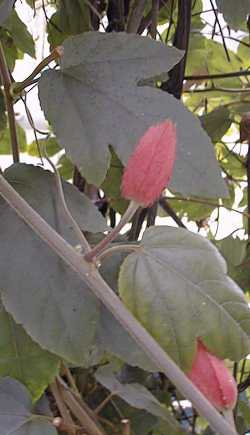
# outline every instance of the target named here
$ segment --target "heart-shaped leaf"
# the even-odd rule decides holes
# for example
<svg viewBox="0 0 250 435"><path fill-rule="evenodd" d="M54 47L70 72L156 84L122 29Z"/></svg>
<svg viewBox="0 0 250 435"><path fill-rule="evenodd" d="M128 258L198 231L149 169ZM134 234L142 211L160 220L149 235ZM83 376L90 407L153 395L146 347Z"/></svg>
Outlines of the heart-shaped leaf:
<svg viewBox="0 0 250 435"><path fill-rule="evenodd" d="M233 360L238 360L247 355L250 349L250 310L241 290L226 274L226 266L224 260L214 246L206 239L196 234L191 233L184 229L168 227L155 227L146 231L141 243L141 249L130 255L126 258L121 268L119 283L119 292L125 304L162 346L176 361L180 366L186 370L190 369L195 350L196 337L201 337L208 349L220 358L229 358Z"/></svg>
<svg viewBox="0 0 250 435"><path fill-rule="evenodd" d="M49 423L49 419L47 420L44 415L42 417L33 410L31 398L29 393L23 385L17 381L10 378L5 378L0 381L0 419L1 435L56 435L57 433L55 428Z"/></svg>
<svg viewBox="0 0 250 435"><path fill-rule="evenodd" d="M177 100L171 95L149 86L138 86L143 80L168 72L180 59L183 53L148 38L120 33L105 34L96 32L88 32L68 39L64 42L64 55L62 59L61 70L44 72L39 82L39 93L41 104L46 116L51 123L58 140L89 182L99 185L103 182L110 162L109 146L111 145L122 162L125 166L139 139L150 126L168 118L177 124L177 135L178 139L176 164L171 186L173 190L186 194L193 194L203 196L225 196L226 191L210 140L201 127L198 120Z"/></svg>
<svg viewBox="0 0 250 435"><path fill-rule="evenodd" d="M18 380L27 387L32 395L33 399L39 398L45 389L58 373L59 369L59 359L54 355L44 350L30 338L21 325L17 325L12 318L4 309L0 302L0 376L9 376Z"/></svg>
<svg viewBox="0 0 250 435"><path fill-rule="evenodd" d="M0 276L2 300L7 311L11 313L17 323L21 323L31 337L46 349L73 362L80 364L83 360L84 352L88 352L95 335L96 325L98 321L99 303L82 281L18 216L6 203L3 199L0 199L1 224L0 229L1 248L0 253ZM5 177L12 185L37 212L70 243L74 245L79 242L76 238L71 226L63 217L53 174L31 165L17 164L5 171ZM81 228L90 231L101 231L106 228L105 221L92 203L74 187L67 183L63 184L66 202L73 215L78 222Z"/></svg>

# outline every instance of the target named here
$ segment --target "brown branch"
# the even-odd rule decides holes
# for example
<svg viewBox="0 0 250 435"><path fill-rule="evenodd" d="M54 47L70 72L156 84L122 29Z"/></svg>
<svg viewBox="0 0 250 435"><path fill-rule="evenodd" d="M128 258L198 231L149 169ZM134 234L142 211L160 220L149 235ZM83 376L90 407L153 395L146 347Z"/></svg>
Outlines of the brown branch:
<svg viewBox="0 0 250 435"><path fill-rule="evenodd" d="M63 56L63 48L62 46L58 46L45 58L38 64L30 75L24 80L22 82L16 83L12 86L12 93L15 95L19 95L25 88L33 83L33 81L38 74L51 62Z"/></svg>
<svg viewBox="0 0 250 435"><path fill-rule="evenodd" d="M185 54L181 61L169 72L169 80L161 85L162 90L166 91L172 94L177 98L180 99L181 97L183 85L188 48L189 42L190 28L191 22L192 0L178 0L178 17L177 26L173 43L174 46L179 49L185 51Z"/></svg>
<svg viewBox="0 0 250 435"><path fill-rule="evenodd" d="M220 32L220 37L221 35L223 45L226 55L228 62L230 62L231 61L228 50L226 44L222 28L219 20L217 11L213 3L213 0L210 0L210 3L214 13L215 17L215 22L218 24Z"/></svg>
<svg viewBox="0 0 250 435"><path fill-rule="evenodd" d="M170 201L173 200L177 200L181 201L192 202L196 203L203 204L216 207L216 208L220 207L225 208L229 210L237 213L248 218L249 216L250 218L250 214L236 209L230 207L223 204L215 203L214 202L205 200L193 198L177 197L165 197L166 199Z"/></svg>
<svg viewBox="0 0 250 435"><path fill-rule="evenodd" d="M62 393L60 389L60 384L59 386L56 380L55 382L50 385L50 389L52 394L53 394L55 400L58 408L65 424L70 428L68 431L69 435L76 435L76 432L74 422L69 412L62 396Z"/></svg>
<svg viewBox="0 0 250 435"><path fill-rule="evenodd" d="M152 19L152 9L151 9L146 16L142 18L140 25L138 29L138 34L142 34L146 28L147 28L151 25ZM159 11L164 7L165 7L168 1L169 0L163 0L165 1L160 0L159 3Z"/></svg>
<svg viewBox="0 0 250 435"><path fill-rule="evenodd" d="M186 93L197 93L214 92L235 93L250 93L250 88L228 88L212 86L208 88L199 89L185 90L183 91Z"/></svg>
<svg viewBox="0 0 250 435"><path fill-rule="evenodd" d="M134 1L129 13L127 27L127 33L137 33L139 27L142 19L143 17L143 12L146 5L147 0L134 0Z"/></svg>
<svg viewBox="0 0 250 435"><path fill-rule="evenodd" d="M75 397L73 393L68 389L63 387L63 384L61 384L62 388L62 395L65 402L72 413L78 420L85 431L90 435L104 435L106 434L99 424L95 414L84 402L77 397Z"/></svg>
<svg viewBox="0 0 250 435"><path fill-rule="evenodd" d="M250 70L248 69L246 70L244 70L227 73L210 74L198 75L188 75L183 78L188 81L203 80L212 80L217 79L237 77L246 76L250 76Z"/></svg>
<svg viewBox="0 0 250 435"><path fill-rule="evenodd" d="M158 21L159 5L159 0L152 0L151 20L150 31L151 37L154 39L156 39L157 35L157 25Z"/></svg>
<svg viewBox="0 0 250 435"><path fill-rule="evenodd" d="M182 221L178 216L174 210L169 204L167 200L167 199L162 197L161 199L160 197L159 203L162 208L176 223L179 227L186 228L187 230L187 228L183 223Z"/></svg>
<svg viewBox="0 0 250 435"><path fill-rule="evenodd" d="M7 64L3 48L1 41L0 42L0 75L4 88L5 98L8 117L8 121L10 133L12 153L14 163L19 162L19 151L17 135L15 116L14 112L13 103L13 99L10 91L11 89L12 83Z"/></svg>

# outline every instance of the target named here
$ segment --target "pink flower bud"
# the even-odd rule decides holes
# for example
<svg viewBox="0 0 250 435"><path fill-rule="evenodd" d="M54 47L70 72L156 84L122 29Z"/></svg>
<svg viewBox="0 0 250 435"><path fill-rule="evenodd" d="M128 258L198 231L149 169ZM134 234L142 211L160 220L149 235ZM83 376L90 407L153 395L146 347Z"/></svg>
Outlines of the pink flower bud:
<svg viewBox="0 0 250 435"><path fill-rule="evenodd" d="M189 372L187 376L212 404L220 411L228 409L233 409L236 403L237 397L237 385L232 375L225 365L224 361L211 354L200 340L198 340L197 353L193 363L191 371Z"/></svg>
<svg viewBox="0 0 250 435"><path fill-rule="evenodd" d="M151 126L141 138L129 160L124 172L122 182L122 193L123 197L134 201L146 207L153 204L154 201L158 199L163 190L169 182L172 175L176 151L176 129L174 124L170 120L166 120L156 125Z"/></svg>

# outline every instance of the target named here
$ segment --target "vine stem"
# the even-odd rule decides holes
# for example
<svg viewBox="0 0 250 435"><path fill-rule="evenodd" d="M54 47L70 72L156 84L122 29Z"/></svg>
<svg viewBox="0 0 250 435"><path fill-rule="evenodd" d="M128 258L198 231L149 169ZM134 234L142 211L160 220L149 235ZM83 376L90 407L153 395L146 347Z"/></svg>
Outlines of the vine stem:
<svg viewBox="0 0 250 435"><path fill-rule="evenodd" d="M178 197L174 197L166 196L165 199L169 200L167 201L176 200L181 201L190 202L207 205L216 207L217 208L224 208L228 210L239 214L246 217L246 218L250 218L250 213L241 211L226 205L222 204L214 203L215 202L199 199L194 198Z"/></svg>
<svg viewBox="0 0 250 435"><path fill-rule="evenodd" d="M250 71L248 68L247 70L233 71L235 72L225 73L212 74L194 75L187 75L183 78L188 81L205 80L210 80L226 78L231 78L245 76L250 76Z"/></svg>
<svg viewBox="0 0 250 435"><path fill-rule="evenodd" d="M19 162L19 150L18 143L16 126L12 95L11 94L11 89L12 83L7 64L2 44L0 40L0 75L2 83L3 83L5 96L6 106L8 116L8 120L10 133L13 161L15 163Z"/></svg>
<svg viewBox="0 0 250 435"><path fill-rule="evenodd" d="M193 384L176 364L153 338L125 307L122 302L103 279L94 265L86 262L82 256L78 254L74 248L65 240L19 195L5 179L1 174L0 177L0 193L7 202L17 213L33 230L41 239L47 243L54 252L75 271L114 316L118 321L128 332L148 356L158 369L166 375L169 379L186 398L191 401L197 410L209 423L211 427L221 435L236 435L235 431Z"/></svg>
<svg viewBox="0 0 250 435"><path fill-rule="evenodd" d="M135 244L129 243L127 244L118 244L110 247L106 249L100 254L98 255L97 259L98 261L102 261L103 259L104 258L114 254L114 253L119 252L119 253L123 252L127 252L131 251L134 252L141 248L140 247L139 244Z"/></svg>
<svg viewBox="0 0 250 435"><path fill-rule="evenodd" d="M121 229L128 223L135 213L140 206L139 204L133 201L131 201L126 211L122 217L121 217L120 221L116 227L110 231L107 236L90 251L85 254L84 259L89 262L93 261L97 256L101 254L110 243L112 241L117 237Z"/></svg>
<svg viewBox="0 0 250 435"><path fill-rule="evenodd" d="M63 56L63 48L62 46L58 46L45 58L37 65L33 71L26 79L21 82L17 83L14 83L11 90L13 95L18 95L28 86L34 83L34 80L37 75L51 62Z"/></svg>

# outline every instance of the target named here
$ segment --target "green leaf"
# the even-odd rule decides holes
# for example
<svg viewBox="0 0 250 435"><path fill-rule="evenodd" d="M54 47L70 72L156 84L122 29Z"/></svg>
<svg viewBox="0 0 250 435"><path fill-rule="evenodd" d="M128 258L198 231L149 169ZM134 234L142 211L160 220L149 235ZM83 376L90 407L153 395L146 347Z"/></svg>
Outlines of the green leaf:
<svg viewBox="0 0 250 435"><path fill-rule="evenodd" d="M17 323L21 324L33 339L39 343L42 347L74 363L81 364L84 358L84 353L89 351L95 336L96 328L98 321L99 303L82 281L17 215L1 198L0 203L1 224L0 229L1 248L0 253L0 277L3 303L7 311L11 313ZM74 245L79 244L70 224L64 217L58 198L54 175L38 167L22 164L16 164L6 170L4 174L6 178L22 197L55 229L70 243ZM73 186L64 181L63 186L66 202L70 211L82 229L94 232L103 231L107 228L104 219L89 199L82 194ZM11 263L11 273L8 272Z"/></svg>
<svg viewBox="0 0 250 435"><path fill-rule="evenodd" d="M216 208L216 204L212 206L208 204L195 202L195 200L199 201L199 198L194 198L194 202L193 202L191 197L189 201L184 201L177 199L173 198L169 199L168 200L169 203L178 214L181 218L185 216L186 217L190 220L197 221L205 219L209 217L214 209ZM201 199L202 202L205 199ZM212 202L215 203L214 199Z"/></svg>
<svg viewBox="0 0 250 435"><path fill-rule="evenodd" d="M111 150L111 163L104 181L101 186L102 190L104 191L107 198L111 207L122 215L125 212L128 206L128 201L121 197L121 186L123 170L123 166L121 162L113 150Z"/></svg>
<svg viewBox="0 0 250 435"><path fill-rule="evenodd" d="M196 338L200 336L209 349L220 358L229 358L233 360L239 360L250 352L250 310L241 290L226 274L225 262L216 249L210 242L197 234L193 234L184 229L168 227L155 227L145 231L141 244L141 249L130 255L126 258L121 268L119 283L119 292L122 299L129 309L148 330L160 344L175 360L185 370L190 369L195 350Z"/></svg>
<svg viewBox="0 0 250 435"><path fill-rule="evenodd" d="M130 335L120 324L107 308L102 305L100 310L100 314L98 327L96 344L99 349L112 354L118 357L132 366L137 366L148 371L157 371L157 367L153 365L153 364L146 354L142 351L140 347Z"/></svg>
<svg viewBox="0 0 250 435"><path fill-rule="evenodd" d="M17 48L23 52L28 54L32 57L35 57L35 48L33 39L31 35L28 31L26 26L20 19L15 10L13 10L10 16L6 22L5 22L4 26L11 34L13 38L13 40Z"/></svg>
<svg viewBox="0 0 250 435"><path fill-rule="evenodd" d="M2 131L0 131L0 154L5 154L7 155L12 153L11 146L10 130L8 126ZM27 146L25 133L23 129L18 125L17 126L17 135L19 147L20 152L26 152L26 150Z"/></svg>
<svg viewBox="0 0 250 435"><path fill-rule="evenodd" d="M59 159L56 165L57 168L60 174L65 180L69 180L72 179L73 175L74 167L72 163L69 158L66 157L66 154L63 154Z"/></svg>
<svg viewBox="0 0 250 435"><path fill-rule="evenodd" d="M12 10L13 6L15 2L15 0L0 0L0 27L4 23L10 14Z"/></svg>
<svg viewBox="0 0 250 435"><path fill-rule="evenodd" d="M223 239L216 243L219 245L221 253L227 262L229 267L232 266L237 266L241 264L246 255L247 241L230 235L230 236L227 237Z"/></svg>
<svg viewBox="0 0 250 435"><path fill-rule="evenodd" d="M18 52L16 45L15 45L12 37L6 29L0 27L0 37L3 47L7 64L11 72L14 69L16 60L20 57L20 52Z"/></svg>
<svg viewBox="0 0 250 435"><path fill-rule="evenodd" d="M90 9L84 0L75 0L73 3L72 0L61 0L59 4L59 8L51 17L47 25L48 37L48 42L50 43L51 49L55 47L62 44L65 39L71 35L74 35L91 30L90 17Z"/></svg>
<svg viewBox="0 0 250 435"><path fill-rule="evenodd" d="M250 53L249 40L249 36L244 37L246 38L241 39L241 43L238 46L237 55L241 58L242 64L244 68L249 69L250 65Z"/></svg>
<svg viewBox="0 0 250 435"><path fill-rule="evenodd" d="M75 0L73 3L72 0L61 0L60 5L58 11L59 18L58 19L58 25L60 30L65 33L69 35L75 35L90 30L91 25L90 24L90 10L88 6L84 0Z"/></svg>
<svg viewBox="0 0 250 435"><path fill-rule="evenodd" d="M12 318L4 309L0 302L0 377L9 376L16 379L25 385L32 395L33 400L37 400L41 395L45 389L52 381L59 371L59 359L54 355L44 350L29 337L21 325L17 325Z"/></svg>
<svg viewBox="0 0 250 435"><path fill-rule="evenodd" d="M226 190L214 154L211 142L201 128L197 119L184 108L183 104L170 95L154 88L136 85L143 80L167 72L181 57L180 52L148 38L120 33L105 34L96 32L89 32L70 38L64 44L64 54L60 71L48 71L43 74L39 84L40 101L45 114L52 125L58 140L89 182L99 185L103 182L110 160L109 144L113 147L120 160L125 164L139 139L149 126L169 117L178 125L178 149L174 175L171 185L172 189L185 194L194 194L213 197L226 195ZM65 111L59 110L64 105Z"/></svg>
<svg viewBox="0 0 250 435"><path fill-rule="evenodd" d="M111 392L121 398L133 407L146 411L153 415L162 419L168 423L169 429L173 435L181 432L176 421L171 414L168 409L155 398L142 384L136 383L122 384L117 376L113 372L111 366L106 366L98 369L95 373L95 377L99 383L100 383Z"/></svg>
<svg viewBox="0 0 250 435"><path fill-rule="evenodd" d="M54 137L50 137L49 139L45 140L44 139L38 140L38 145L36 141L35 141L28 145L27 150L28 154L32 156L35 156L40 157L42 153L43 155L43 149L42 151L41 146L45 145L46 147L46 152L49 157L53 156L58 153L61 149L58 143Z"/></svg>
<svg viewBox="0 0 250 435"><path fill-rule="evenodd" d="M229 25L229 26L235 30L237 30L241 28L242 22L246 20L248 14L250 14L250 7L249 0L239 0L237 3L237 7L235 7L235 0L216 0L217 6L219 11L222 13L225 20Z"/></svg>
<svg viewBox="0 0 250 435"><path fill-rule="evenodd" d="M46 417L35 413L36 411L32 409L32 404L30 394L23 385L17 381L10 378L5 378L0 381L0 419L1 435L56 435L57 433L56 429L52 426Z"/></svg>
<svg viewBox="0 0 250 435"><path fill-rule="evenodd" d="M230 127L232 122L230 118L230 112L228 108L224 106L221 106L209 113L200 117L200 119L202 126L210 137L213 142L218 142L226 133Z"/></svg>

